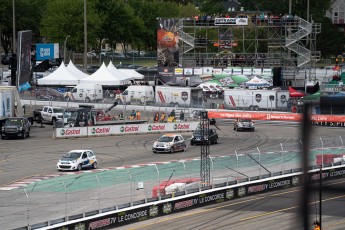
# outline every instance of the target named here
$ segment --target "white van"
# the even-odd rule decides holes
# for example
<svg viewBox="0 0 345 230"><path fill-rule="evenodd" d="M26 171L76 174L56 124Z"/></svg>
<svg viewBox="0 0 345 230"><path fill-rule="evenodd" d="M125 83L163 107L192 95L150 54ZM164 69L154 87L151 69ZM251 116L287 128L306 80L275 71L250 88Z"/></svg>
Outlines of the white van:
<svg viewBox="0 0 345 230"><path fill-rule="evenodd" d="M68 101L83 101L87 103L91 102L92 101L99 101L103 99L103 92L102 85L98 84L86 83L82 83L77 85L69 92L66 92L64 95L65 100Z"/></svg>
<svg viewBox="0 0 345 230"><path fill-rule="evenodd" d="M141 85L130 85L132 86L128 86L126 90L120 95L116 95L117 100L120 100L120 103L127 104L129 104L137 102L141 104L145 104L147 103L154 102L154 91L153 86Z"/></svg>

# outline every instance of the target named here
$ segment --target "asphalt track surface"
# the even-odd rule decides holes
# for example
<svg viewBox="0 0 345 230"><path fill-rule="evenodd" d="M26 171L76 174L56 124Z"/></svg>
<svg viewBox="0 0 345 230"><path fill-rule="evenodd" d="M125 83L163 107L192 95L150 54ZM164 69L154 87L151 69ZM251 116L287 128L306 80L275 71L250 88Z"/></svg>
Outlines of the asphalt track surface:
<svg viewBox="0 0 345 230"><path fill-rule="evenodd" d="M31 137L24 140L11 139L5 140L0 140L0 187L3 187L21 179L34 176L42 176L56 173L56 162L64 153L73 149L93 149L97 154L99 162L99 168L105 168L123 166L161 161L179 160L185 158L200 157L200 147L190 146L184 154L179 153L171 154L153 154L151 150L152 143L162 134L133 135L84 138L63 139L53 140L53 127L45 124L43 128L38 125L32 127ZM220 129L219 133L221 137L218 145L212 145L211 150L211 155L223 155L240 151L255 149L258 147L263 150L279 151L281 143L285 146L291 143L298 143L301 138L298 127L294 125L280 124L256 124L256 132L237 132L233 130L232 123L219 121L217 124ZM312 141L315 141L314 148L320 147L320 137L323 141L324 147L328 147L341 146L340 137L344 138L344 128L320 127L314 126L310 133ZM217 219L216 213L220 212L220 218L227 219L232 219L232 215L239 215L243 212L241 208L234 208L228 218L225 209L216 209L212 213L212 215L205 215L198 218L190 218L183 226L193 226L197 229L225 229L227 225L221 226L211 225L206 228L196 226L201 220L207 222L208 216L213 219ZM251 227L263 225L267 227L261 229L274 229L266 226L266 218L255 221L255 225L241 228L241 224L246 223L246 221L237 223L238 227L230 229L255 229ZM6 199L1 199L0 206L1 210L6 210ZM179 227L162 228L158 226L152 228L156 229L175 229L179 228L188 229L179 225ZM281 203L286 198L278 196L275 200L280 200L271 203ZM257 206L259 201L245 204L249 206ZM186 139L190 138L191 133L181 133ZM12 191L0 191L0 195L3 193L9 193ZM339 208L338 211L344 213L343 208ZM284 218L280 221L275 223L283 223ZM42 222L47 220L42 217ZM334 204L336 211L338 206ZM62 212L59 217L63 216ZM293 220L292 216L289 220ZM3 227L4 223L0 223Z"/></svg>

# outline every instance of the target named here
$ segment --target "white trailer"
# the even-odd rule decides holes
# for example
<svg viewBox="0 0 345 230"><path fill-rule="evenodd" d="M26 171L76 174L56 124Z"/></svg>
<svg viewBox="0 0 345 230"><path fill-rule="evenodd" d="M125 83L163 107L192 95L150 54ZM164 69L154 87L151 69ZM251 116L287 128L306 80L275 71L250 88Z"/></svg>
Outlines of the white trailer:
<svg viewBox="0 0 345 230"><path fill-rule="evenodd" d="M202 104L203 92L201 88L184 87L164 86L156 86L155 91L155 96L156 102L158 105L171 106L185 106L198 105Z"/></svg>
<svg viewBox="0 0 345 230"><path fill-rule="evenodd" d="M289 91L285 90L271 90L249 89L224 89L224 107L227 109L238 109L253 110L253 111L274 109L283 110L287 110L287 106L289 98Z"/></svg>
<svg viewBox="0 0 345 230"><path fill-rule="evenodd" d="M16 87L14 86L0 86L0 120L2 120L8 117L24 116L24 111L22 107L18 91Z"/></svg>

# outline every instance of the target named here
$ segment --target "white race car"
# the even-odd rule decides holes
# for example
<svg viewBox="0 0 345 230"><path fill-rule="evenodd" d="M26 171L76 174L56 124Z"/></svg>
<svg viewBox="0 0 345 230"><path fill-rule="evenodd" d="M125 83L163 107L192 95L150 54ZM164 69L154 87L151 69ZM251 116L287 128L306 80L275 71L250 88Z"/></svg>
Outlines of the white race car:
<svg viewBox="0 0 345 230"><path fill-rule="evenodd" d="M60 171L66 170L67 171L75 170L79 171L85 168L89 168L96 169L97 167L97 160L95 154L92 150L72 150L66 154L62 157L60 159L57 163L57 169Z"/></svg>

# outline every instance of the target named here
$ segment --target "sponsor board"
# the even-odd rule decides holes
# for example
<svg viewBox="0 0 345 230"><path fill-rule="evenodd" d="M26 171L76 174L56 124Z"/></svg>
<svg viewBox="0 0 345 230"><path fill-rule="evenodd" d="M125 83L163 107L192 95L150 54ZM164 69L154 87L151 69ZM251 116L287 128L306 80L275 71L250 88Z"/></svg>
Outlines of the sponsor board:
<svg viewBox="0 0 345 230"><path fill-rule="evenodd" d="M88 134L87 127L72 127L68 128L57 128L55 129L56 135L54 135L58 138L78 137L87 136Z"/></svg>
<svg viewBox="0 0 345 230"><path fill-rule="evenodd" d="M196 129L198 125L198 122L186 122L182 123L163 123L141 124L114 125L102 126L76 127L66 128L56 128L54 132L55 132L55 137L58 138L81 137L86 136L99 136L131 134L142 134L154 132L171 132L188 131L192 131Z"/></svg>
<svg viewBox="0 0 345 230"><path fill-rule="evenodd" d="M114 127L110 126L93 126L91 127L87 127L88 129L88 135L91 136L107 135L111 135L113 132L112 128Z"/></svg>

